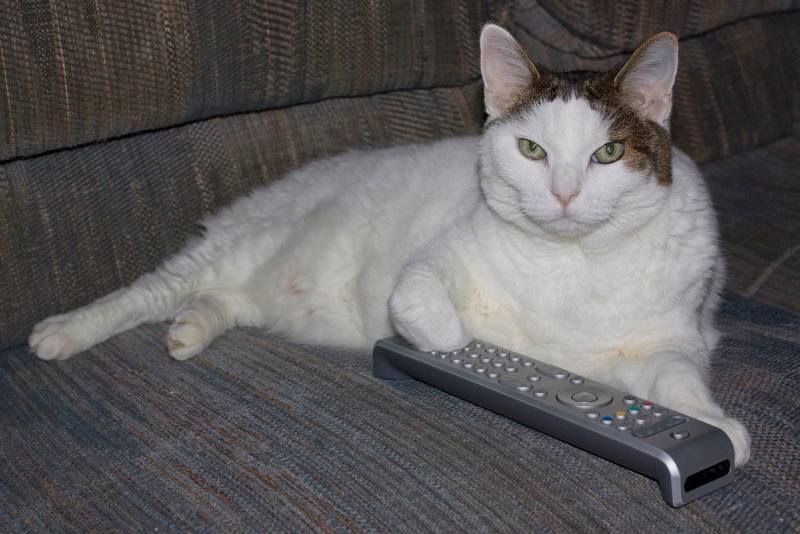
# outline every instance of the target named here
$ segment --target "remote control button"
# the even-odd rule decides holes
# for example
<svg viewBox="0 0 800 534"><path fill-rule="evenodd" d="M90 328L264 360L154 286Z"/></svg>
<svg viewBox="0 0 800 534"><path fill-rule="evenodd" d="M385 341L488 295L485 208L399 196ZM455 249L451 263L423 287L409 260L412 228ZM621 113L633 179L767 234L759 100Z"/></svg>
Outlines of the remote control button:
<svg viewBox="0 0 800 534"><path fill-rule="evenodd" d="M441 353L437 356L441 359L446 359L448 355L446 354L448 353Z"/></svg>
<svg viewBox="0 0 800 534"><path fill-rule="evenodd" d="M538 398L543 398L547 396L547 392L543 390L533 390L533 395Z"/></svg>
<svg viewBox="0 0 800 534"><path fill-rule="evenodd" d="M634 422L638 425L643 425L647 423L650 419L651 418L647 415L639 415L634 418Z"/></svg>
<svg viewBox="0 0 800 534"><path fill-rule="evenodd" d="M532 367L534 366L534 362L529 360L524 360L522 363L523 366L528 367Z"/></svg>
<svg viewBox="0 0 800 534"><path fill-rule="evenodd" d="M572 400L573 400L579 403L593 403L598 400L598 396L590 392L583 391L574 394L571 396Z"/></svg>
<svg viewBox="0 0 800 534"><path fill-rule="evenodd" d="M517 384L516 389L522 392L526 392L530 390L531 388L531 386L527 385L518 385Z"/></svg>
<svg viewBox="0 0 800 534"><path fill-rule="evenodd" d="M637 415L639 414L641 410L640 410L639 406L635 405L628 407L628 412L632 415Z"/></svg>
<svg viewBox="0 0 800 534"><path fill-rule="evenodd" d="M505 351L502 351L497 354L497 355L502 358L505 358L509 356L509 353Z"/></svg>
<svg viewBox="0 0 800 534"><path fill-rule="evenodd" d="M440 351L432 350L428 352L430 353L430 354L434 356L438 355Z"/></svg>
<svg viewBox="0 0 800 534"><path fill-rule="evenodd" d="M636 430L632 434L633 436L639 438L646 438L666 430L680 425L689 421L686 418L678 415L674 415L669 417L665 417L658 420L649 425L647 425Z"/></svg>
<svg viewBox="0 0 800 534"><path fill-rule="evenodd" d="M516 355L512 355L509 359L513 362L520 362L522 358L521 357Z"/></svg>
<svg viewBox="0 0 800 534"><path fill-rule="evenodd" d="M482 367L475 367L475 372L479 374L483 374L486 372L486 368Z"/></svg>
<svg viewBox="0 0 800 534"><path fill-rule="evenodd" d="M576 376L575 376L571 378L570 381L572 384L579 385L584 383L584 378Z"/></svg>
<svg viewBox="0 0 800 534"><path fill-rule="evenodd" d="M611 403L613 398L610 392L599 388L588 386L571 386L558 391L556 395L557 400L563 404L578 408L594 408L607 405Z"/></svg>
<svg viewBox="0 0 800 534"><path fill-rule="evenodd" d="M459 350L454 350L456 351L451 351L451 355L456 356L457 356L461 353L460 352Z"/></svg>
<svg viewBox="0 0 800 534"><path fill-rule="evenodd" d="M505 370L506 372L513 373L517 371L517 368L515 367L509 366L505 368Z"/></svg>
<svg viewBox="0 0 800 534"><path fill-rule="evenodd" d="M498 350L494 347L490 347L486 349L485 349L487 353L492 354L496 353L497 351Z"/></svg>
<svg viewBox="0 0 800 534"><path fill-rule="evenodd" d="M537 382L541 380L541 376L537 375L531 375L527 377L527 380L531 382Z"/></svg>
<svg viewBox="0 0 800 534"><path fill-rule="evenodd" d="M498 368L503 367L504 364L501 362L493 362L492 365L493 367Z"/></svg>
<svg viewBox="0 0 800 534"><path fill-rule="evenodd" d="M616 411L615 414L615 418L619 420L625 420L627 417L627 415L625 411Z"/></svg>
<svg viewBox="0 0 800 534"><path fill-rule="evenodd" d="M475 342L477 343L474 343L474 348L479 349L483 347L483 344L479 342Z"/></svg>
<svg viewBox="0 0 800 534"><path fill-rule="evenodd" d="M451 359L451 361L452 363L458 365L462 363L462 360L459 358L455 358Z"/></svg>
<svg viewBox="0 0 800 534"><path fill-rule="evenodd" d="M611 416L603 416L601 419L602 424L606 425L610 425L614 422L614 418Z"/></svg>
<svg viewBox="0 0 800 534"><path fill-rule="evenodd" d="M595 410L590 410L585 413L586 417L592 419L596 419L600 417L600 412L599 412Z"/></svg>
<svg viewBox="0 0 800 534"><path fill-rule="evenodd" d="M479 353L472 352L467 356L471 359L476 359L480 357Z"/></svg>
<svg viewBox="0 0 800 534"><path fill-rule="evenodd" d="M491 372L487 373L487 375L488 377L494 379L499 377L499 373L495 372Z"/></svg>
<svg viewBox="0 0 800 534"><path fill-rule="evenodd" d="M625 431L629 430L630 426L628 424L620 423L621 424L617 424L616 428L621 431Z"/></svg>
<svg viewBox="0 0 800 534"><path fill-rule="evenodd" d="M680 440L684 439L690 436L690 432L683 430L685 431L676 431L671 433L670 435L673 439Z"/></svg>
<svg viewBox="0 0 800 534"><path fill-rule="evenodd" d="M654 408L651 414L655 417L661 417L667 414L668 413L666 409L660 408Z"/></svg>
<svg viewBox="0 0 800 534"><path fill-rule="evenodd" d="M569 375L569 373L562 369L548 366L539 366L538 368L539 372L549 377L559 380L566 379Z"/></svg>
<svg viewBox="0 0 800 534"><path fill-rule="evenodd" d="M623 397L623 402L628 405L632 405L636 404L637 400L637 398L633 396L629 395L627 395Z"/></svg>
<svg viewBox="0 0 800 534"><path fill-rule="evenodd" d="M652 402L650 401L642 401L641 404L642 409L645 410L649 410L653 409L654 406Z"/></svg>
<svg viewBox="0 0 800 534"><path fill-rule="evenodd" d="M473 368L475 364L471 362L464 362L463 367L469 369Z"/></svg>
<svg viewBox="0 0 800 534"><path fill-rule="evenodd" d="M486 363L487 364L492 362L492 358L488 357L483 357L479 359L482 363Z"/></svg>

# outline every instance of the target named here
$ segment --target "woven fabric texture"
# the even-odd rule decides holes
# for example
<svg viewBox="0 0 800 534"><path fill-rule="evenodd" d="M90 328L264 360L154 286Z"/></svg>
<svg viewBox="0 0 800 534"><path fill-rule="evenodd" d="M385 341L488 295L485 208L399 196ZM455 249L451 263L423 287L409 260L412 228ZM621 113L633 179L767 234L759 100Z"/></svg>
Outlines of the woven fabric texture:
<svg viewBox="0 0 800 534"><path fill-rule="evenodd" d="M679 71L673 91L673 108L671 127L674 142L701 163L736 154L791 135L800 120L800 63L794 59L800 56L800 2L774 3L791 10L769 14L766 2L741 3L732 8L729 3L670 2L686 8L663 9L666 2L615 3L613 8L606 2L565 3L564 9L593 12L599 10L606 14L598 18L587 18L585 22L607 28L611 44L578 35L561 18L557 18L538 1L524 0L516 6L511 28L534 60L553 70L605 70L622 63L643 39L660 31L673 30L680 36ZM753 11L749 18L730 19L737 9ZM716 27L722 21L711 15L725 16L726 23ZM578 14L572 14L570 21L582 20ZM704 16L708 17L707 26L703 25Z"/></svg>
<svg viewBox="0 0 800 534"><path fill-rule="evenodd" d="M197 229L197 221L235 198L303 163L357 146L371 147L428 140L438 137L478 132L483 121L480 82L465 86L389 93L360 98L330 100L276 110L202 121L181 127L50 154L0 165L0 298L0 348L22 341L37 319L74 308L129 283L178 249Z"/></svg>
<svg viewBox="0 0 800 534"><path fill-rule="evenodd" d="M795 392L800 388L800 317L735 297L726 304L721 323L728 333L713 363L712 387L723 407L746 424L753 436L753 458L732 484L677 511L664 504L655 482L416 381L384 382L371 376L370 355L294 346L254 330L231 330L213 343L205 353L187 362L170 361L163 347L164 325L147 326L124 334L66 362L41 363L19 349L0 354L0 497L0 531L151 531L378 532L458 531L463 532L796 532L800 525L800 452L796 440L800 425Z"/></svg>
<svg viewBox="0 0 800 534"><path fill-rule="evenodd" d="M719 216L724 253L728 264L729 287L744 295L800 312L800 171L800 137L794 135L761 148L715 162L702 168Z"/></svg>
<svg viewBox="0 0 800 534"><path fill-rule="evenodd" d="M293 0L226 0L80 1L38 2L12 0L0 3L0 161L144 130L155 129L228 113L275 108L339 96L360 96L402 89L463 85L480 77L477 34L485 21L504 19L502 6L493 0L410 2L383 0L359 3L346 0L297 2Z"/></svg>

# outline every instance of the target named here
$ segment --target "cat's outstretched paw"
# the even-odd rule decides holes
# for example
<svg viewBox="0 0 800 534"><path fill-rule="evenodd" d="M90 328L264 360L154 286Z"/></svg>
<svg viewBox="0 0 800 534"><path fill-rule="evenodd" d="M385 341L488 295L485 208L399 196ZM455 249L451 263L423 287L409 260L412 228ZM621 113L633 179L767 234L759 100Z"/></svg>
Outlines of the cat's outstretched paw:
<svg viewBox="0 0 800 534"><path fill-rule="evenodd" d="M393 296L389 304L394 326L401 335L421 350L437 350L446 351L458 349L467 345L472 339L466 332L461 321L450 303L446 302L437 304L433 303L407 303L402 301L402 297Z"/></svg>
<svg viewBox="0 0 800 534"><path fill-rule="evenodd" d="M78 329L77 321L69 314L63 314L48 318L35 325L28 341L30 351L42 360L63 360L88 348L92 345Z"/></svg>
<svg viewBox="0 0 800 534"><path fill-rule="evenodd" d="M209 345L212 340L208 327L197 312L190 310L177 316L175 320L170 327L166 339L166 343L170 356L177 360L186 360L196 355L201 352Z"/></svg>

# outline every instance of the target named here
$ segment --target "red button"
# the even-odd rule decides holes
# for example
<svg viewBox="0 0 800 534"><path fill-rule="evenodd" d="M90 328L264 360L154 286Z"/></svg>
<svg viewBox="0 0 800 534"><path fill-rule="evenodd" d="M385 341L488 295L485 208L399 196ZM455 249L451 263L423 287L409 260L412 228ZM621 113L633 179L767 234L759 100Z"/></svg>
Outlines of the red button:
<svg viewBox="0 0 800 534"><path fill-rule="evenodd" d="M649 401L643 401L641 404L642 408L646 410L649 410L653 408L653 403Z"/></svg>

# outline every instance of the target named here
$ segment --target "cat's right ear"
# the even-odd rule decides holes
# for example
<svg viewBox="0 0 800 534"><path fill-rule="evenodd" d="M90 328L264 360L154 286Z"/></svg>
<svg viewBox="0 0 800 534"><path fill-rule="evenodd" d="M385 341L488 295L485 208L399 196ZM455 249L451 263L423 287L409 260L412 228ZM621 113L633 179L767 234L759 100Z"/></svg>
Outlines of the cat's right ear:
<svg viewBox="0 0 800 534"><path fill-rule="evenodd" d="M500 117L510 110L513 106L528 90L533 81L539 77L539 73L522 48L510 33L501 27L493 24L488 24L483 28L480 39L481 55L481 68L484 85L484 97L486 110L490 119Z"/></svg>

